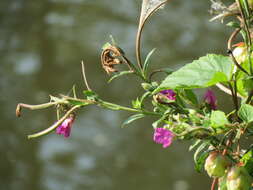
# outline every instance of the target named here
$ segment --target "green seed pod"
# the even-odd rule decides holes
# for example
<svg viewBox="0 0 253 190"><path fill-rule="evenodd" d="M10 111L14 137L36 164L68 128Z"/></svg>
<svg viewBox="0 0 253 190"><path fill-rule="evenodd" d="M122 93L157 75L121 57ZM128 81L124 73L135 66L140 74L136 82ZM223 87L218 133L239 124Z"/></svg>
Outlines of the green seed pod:
<svg viewBox="0 0 253 190"><path fill-rule="evenodd" d="M205 165L205 169L210 177L220 177L224 176L226 169L229 164L228 160L223 156L220 154L216 152L211 152L206 160Z"/></svg>
<svg viewBox="0 0 253 190"><path fill-rule="evenodd" d="M252 10L253 8L253 0L248 0L249 5Z"/></svg>
<svg viewBox="0 0 253 190"><path fill-rule="evenodd" d="M251 184L252 180L251 177L245 168L240 166L233 166L233 167L229 169L227 176L227 183L226 181L227 186L227 190L250 190L251 188Z"/></svg>

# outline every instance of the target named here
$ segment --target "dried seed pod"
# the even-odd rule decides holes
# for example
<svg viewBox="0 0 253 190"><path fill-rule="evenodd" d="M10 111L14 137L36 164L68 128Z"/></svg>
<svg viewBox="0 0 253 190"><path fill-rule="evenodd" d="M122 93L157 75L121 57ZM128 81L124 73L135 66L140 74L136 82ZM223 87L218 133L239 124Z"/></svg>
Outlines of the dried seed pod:
<svg viewBox="0 0 253 190"><path fill-rule="evenodd" d="M122 61L118 58L124 55L123 51L119 48L115 46L108 44L103 50L101 54L101 63L104 70L109 74L113 72L117 72L118 70L113 67L116 65L122 64Z"/></svg>

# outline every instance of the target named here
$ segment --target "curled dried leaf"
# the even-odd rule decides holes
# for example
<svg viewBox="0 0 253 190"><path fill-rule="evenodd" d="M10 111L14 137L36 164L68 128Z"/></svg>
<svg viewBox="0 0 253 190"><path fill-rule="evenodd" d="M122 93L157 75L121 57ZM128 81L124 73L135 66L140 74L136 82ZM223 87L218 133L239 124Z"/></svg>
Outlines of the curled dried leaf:
<svg viewBox="0 0 253 190"><path fill-rule="evenodd" d="M103 50L101 54L101 63L104 70L109 74L113 72L117 72L118 70L113 67L116 65L118 65L123 63L120 57L124 55L123 51L119 48L115 46L111 45L107 45Z"/></svg>

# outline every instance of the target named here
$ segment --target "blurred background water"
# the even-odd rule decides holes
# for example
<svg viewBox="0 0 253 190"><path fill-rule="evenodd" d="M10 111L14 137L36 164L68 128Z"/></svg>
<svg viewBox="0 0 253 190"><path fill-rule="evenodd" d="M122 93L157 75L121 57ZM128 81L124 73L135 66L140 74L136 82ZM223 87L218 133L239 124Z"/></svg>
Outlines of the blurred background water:
<svg viewBox="0 0 253 190"><path fill-rule="evenodd" d="M152 129L151 124L154 118L139 121L124 129L119 128L121 123L130 113L110 111L94 107L89 107L79 112L70 139L65 139L61 136L53 134L34 140L27 140L26 135L42 130L51 125L56 119L54 110L34 111L24 111L21 119L15 118L15 107L17 103L22 102L35 104L47 102L50 94L68 93L73 84L77 84L77 89L81 92L84 87L82 80L80 66L80 60L85 59L88 79L92 88L96 90L104 99L125 105L130 105L130 99L141 95L144 91L137 85L135 76L127 76L114 81L110 85L107 83L108 77L101 67L99 55L103 44L110 40L109 35L113 35L115 39L131 60L135 60L134 43L141 1L133 0L27 0L0 0L0 7L0 117L0 190L79 190L83 189L96 190L152 190L156 189L167 190L199 190L208 189L211 181L207 176L196 173L194 169L192 153L187 151L189 143L175 142L169 149L164 149L152 141ZM143 40L143 53L147 54L155 46L157 50L152 59L152 68L168 67L175 68L208 53L225 53L225 41L230 31L218 22L213 23L207 22L210 18L209 11L210 1L197 0L193 1L178 0L173 1L152 18L152 22L146 25ZM226 110L229 106L229 101L218 100Z"/></svg>

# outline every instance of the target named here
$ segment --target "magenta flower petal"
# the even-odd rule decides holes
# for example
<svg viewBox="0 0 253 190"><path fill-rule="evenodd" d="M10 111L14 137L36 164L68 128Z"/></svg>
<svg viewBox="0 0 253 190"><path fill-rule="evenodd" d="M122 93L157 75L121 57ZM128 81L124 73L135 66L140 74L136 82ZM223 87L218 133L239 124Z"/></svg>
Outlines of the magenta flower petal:
<svg viewBox="0 0 253 190"><path fill-rule="evenodd" d="M165 90L163 90L159 92L164 95L170 100L171 100L175 101L176 99L176 94L173 90L169 89Z"/></svg>
<svg viewBox="0 0 253 190"><path fill-rule="evenodd" d="M212 110L216 110L217 108L217 100L215 95L213 91L211 90L207 90L205 94L204 95L204 101L208 104L209 104Z"/></svg>
<svg viewBox="0 0 253 190"><path fill-rule="evenodd" d="M64 135L65 138L66 136L66 138L70 136L71 131L71 127L72 127L74 121L74 117L70 117L66 119L62 122L63 123L56 128L56 133L60 135Z"/></svg>
<svg viewBox="0 0 253 190"><path fill-rule="evenodd" d="M170 130L162 128L156 128L154 132L153 140L158 144L163 144L163 148L166 148L171 145L174 135Z"/></svg>

